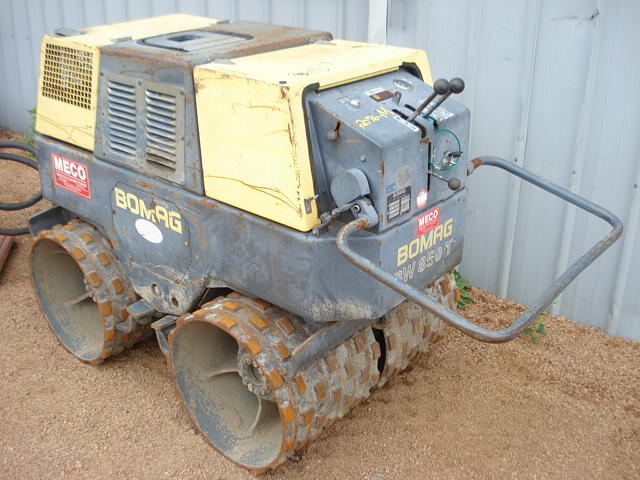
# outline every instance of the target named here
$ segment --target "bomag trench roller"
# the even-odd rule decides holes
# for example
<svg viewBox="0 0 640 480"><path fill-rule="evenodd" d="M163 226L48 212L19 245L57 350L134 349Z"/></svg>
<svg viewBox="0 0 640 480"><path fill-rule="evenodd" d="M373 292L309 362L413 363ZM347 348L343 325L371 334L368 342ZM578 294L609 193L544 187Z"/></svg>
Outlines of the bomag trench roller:
<svg viewBox="0 0 640 480"><path fill-rule="evenodd" d="M426 54L419 50L332 39L329 33L250 22L230 22L186 15L167 16L79 30L64 29L43 37L36 120L37 159L43 195L55 206L30 218L32 277L43 312L61 344L82 361L97 364L155 333L183 404L195 426L218 451L241 466L260 472L277 467L314 439L325 428L410 364L415 357L443 338L445 323L487 343L513 340L590 263L620 236L623 226L613 214L500 158L467 158L470 112L451 97L465 89L462 79L432 81ZM462 260L468 176L481 165L497 166L609 222L614 229L566 271L508 328L490 331L456 314L456 285L452 271Z"/></svg>

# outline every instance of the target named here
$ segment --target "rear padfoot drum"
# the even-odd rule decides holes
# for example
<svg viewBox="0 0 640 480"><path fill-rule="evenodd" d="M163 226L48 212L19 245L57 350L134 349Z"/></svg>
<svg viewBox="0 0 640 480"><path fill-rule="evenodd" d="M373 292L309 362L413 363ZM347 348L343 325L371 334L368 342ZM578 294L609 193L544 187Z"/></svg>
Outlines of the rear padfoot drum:
<svg viewBox="0 0 640 480"><path fill-rule="evenodd" d="M130 347L141 339L149 336L153 331L147 326L137 324L129 333L116 327L126 318L126 307L135 302L137 297L123 273L108 241L92 226L80 220L74 220L63 226L59 225L38 233L31 247L31 264L33 281L41 307L52 330L64 347L81 360L95 364Z"/></svg>
<svg viewBox="0 0 640 480"><path fill-rule="evenodd" d="M415 303L406 300L388 313L374 329L375 336L381 344L383 353L379 386L383 385L391 378L406 369L409 365L419 354L427 351L431 345L441 340L445 333L445 325L439 318L429 313ZM454 274L450 272L441 277L435 282L427 286L423 291L448 308L455 311L457 300L457 289Z"/></svg>
<svg viewBox="0 0 640 480"><path fill-rule="evenodd" d="M313 333L305 323L293 316L262 301L234 294L204 305L200 310L180 318L175 329L170 333L168 364L175 377L178 393L192 421L214 447L236 463L255 471L261 471L278 466L318 435L324 426L345 415L350 408L368 396L370 389L378 383L377 360L381 352L371 329L366 328L344 342L323 358L312 363L290 379L286 379L286 363L292 351Z"/></svg>

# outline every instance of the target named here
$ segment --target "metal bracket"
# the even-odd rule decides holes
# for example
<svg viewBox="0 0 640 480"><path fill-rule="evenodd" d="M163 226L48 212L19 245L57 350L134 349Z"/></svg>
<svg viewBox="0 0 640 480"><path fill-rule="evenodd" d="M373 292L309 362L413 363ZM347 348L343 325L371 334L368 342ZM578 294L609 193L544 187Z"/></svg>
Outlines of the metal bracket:
<svg viewBox="0 0 640 480"><path fill-rule="evenodd" d="M336 219L344 213L350 210L355 218L367 218L369 227L375 226L378 222L378 215L370 200L365 198L361 198L350 203L346 204L331 211L323 213L320 217L321 223L312 229L312 234L316 236L320 235L324 229L325 229Z"/></svg>
<svg viewBox="0 0 640 480"><path fill-rule="evenodd" d="M305 212L308 214L312 213L312 204L311 202L317 199L318 199L319 196L317 194L310 197L304 198L304 200Z"/></svg>
<svg viewBox="0 0 640 480"><path fill-rule="evenodd" d="M334 209L332 211L321 214L320 217L321 223L312 229L312 235L319 236L322 231L328 227L332 222L345 212L351 210L351 209L355 203L350 203Z"/></svg>
<svg viewBox="0 0 640 480"><path fill-rule="evenodd" d="M159 346L162 352L166 356L168 356L169 350L167 339L170 332L175 328L177 320L180 317L173 315L167 315L151 324L151 328L155 330L156 335Z"/></svg>
<svg viewBox="0 0 640 480"><path fill-rule="evenodd" d="M373 324L376 320L356 320L352 321L345 321L339 322L320 328L294 349L289 360L286 365L285 379L292 379L296 373L315 360L322 357L331 350L339 345L347 339L351 337L367 326Z"/></svg>
<svg viewBox="0 0 640 480"><path fill-rule="evenodd" d="M136 324L146 325L151 320L153 315L159 313L145 301L141 299L126 307L127 316L126 320L116 324L115 328L124 333L130 333L134 328Z"/></svg>

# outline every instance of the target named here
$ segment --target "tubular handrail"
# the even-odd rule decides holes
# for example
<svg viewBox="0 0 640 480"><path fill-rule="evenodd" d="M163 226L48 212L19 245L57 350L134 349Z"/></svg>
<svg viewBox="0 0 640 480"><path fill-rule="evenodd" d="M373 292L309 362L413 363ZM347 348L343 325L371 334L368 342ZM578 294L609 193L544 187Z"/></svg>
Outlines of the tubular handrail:
<svg viewBox="0 0 640 480"><path fill-rule="evenodd" d="M619 218L609 211L553 183L501 158L487 156L475 158L471 163L470 174L481 166L488 165L500 168L546 191L551 193L604 220L612 226L612 230L602 239L580 257L564 272L508 327L496 330L477 325L444 306L418 289L401 281L352 249L348 243L348 238L358 231L368 228L367 218L358 218L344 225L339 231L336 238L337 248L344 257L357 267L459 330L468 335L483 342L498 343L509 341L520 335L577 276L620 237L623 231L623 225Z"/></svg>

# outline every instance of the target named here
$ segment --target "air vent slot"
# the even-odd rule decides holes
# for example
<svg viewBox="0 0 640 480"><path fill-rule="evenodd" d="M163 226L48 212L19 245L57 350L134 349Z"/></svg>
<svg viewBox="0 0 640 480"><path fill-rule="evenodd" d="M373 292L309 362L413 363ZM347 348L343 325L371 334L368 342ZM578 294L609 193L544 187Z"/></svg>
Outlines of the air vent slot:
<svg viewBox="0 0 640 480"><path fill-rule="evenodd" d="M116 153L129 157L135 157L137 148L136 119L136 97L135 86L120 82L109 80L107 84L108 122L108 137L110 149Z"/></svg>
<svg viewBox="0 0 640 480"><path fill-rule="evenodd" d="M91 109L92 99L93 53L77 49L47 43L45 47L42 86L42 95L69 104L86 109Z"/></svg>
<svg viewBox="0 0 640 480"><path fill-rule="evenodd" d="M176 96L147 89L145 92L146 112L146 134L147 144L145 152L145 156L146 160L175 170L178 144L177 125L177 113Z"/></svg>

